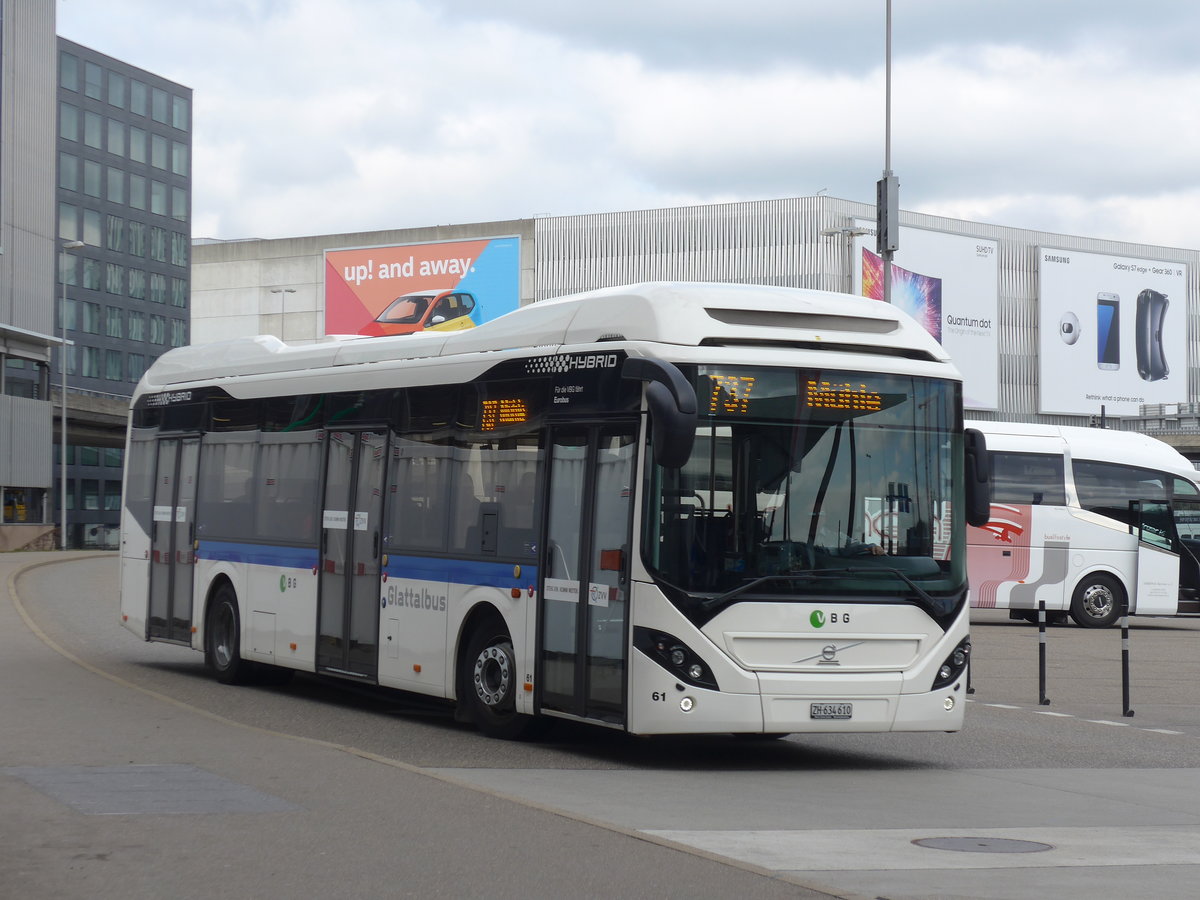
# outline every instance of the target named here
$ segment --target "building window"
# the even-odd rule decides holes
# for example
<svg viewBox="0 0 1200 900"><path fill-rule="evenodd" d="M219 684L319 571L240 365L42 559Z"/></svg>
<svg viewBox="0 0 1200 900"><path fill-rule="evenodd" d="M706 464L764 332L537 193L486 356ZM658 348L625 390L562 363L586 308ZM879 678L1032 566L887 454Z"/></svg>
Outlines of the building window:
<svg viewBox="0 0 1200 900"><path fill-rule="evenodd" d="M171 169L174 174L187 177L188 173L188 149L187 145L179 142L172 142L172 164Z"/></svg>
<svg viewBox="0 0 1200 900"><path fill-rule="evenodd" d="M60 56L59 79L60 86L64 89L77 92L78 88L78 60L74 55L64 52Z"/></svg>
<svg viewBox="0 0 1200 900"><path fill-rule="evenodd" d="M111 337L119 338L123 337L123 312L119 307L109 306L106 309L106 336Z"/></svg>
<svg viewBox="0 0 1200 900"><path fill-rule="evenodd" d="M89 62L85 62L84 67L84 84L86 96L93 99L102 99L102 71L100 66L94 63Z"/></svg>
<svg viewBox="0 0 1200 900"><path fill-rule="evenodd" d="M100 334L100 328L101 308L98 303L83 301L79 303L82 316L81 330L85 333L92 334Z"/></svg>
<svg viewBox="0 0 1200 900"><path fill-rule="evenodd" d="M107 511L119 511L121 508L122 486L120 481L110 481L105 482L104 486L103 501L103 508Z"/></svg>
<svg viewBox="0 0 1200 900"><path fill-rule="evenodd" d="M128 236L129 240L128 253L134 256L141 257L145 257L145 241L146 227L145 223L132 221L128 223Z"/></svg>
<svg viewBox="0 0 1200 900"><path fill-rule="evenodd" d="M179 233L171 233L171 263L178 266L186 266L188 263L188 241L186 235Z"/></svg>
<svg viewBox="0 0 1200 900"><path fill-rule="evenodd" d="M135 114L142 116L146 116L147 106L147 86L143 83L135 79L131 79L130 84L130 111Z"/></svg>
<svg viewBox="0 0 1200 900"><path fill-rule="evenodd" d="M176 129L187 131L189 126L189 102L186 98L180 97L172 97L172 124Z"/></svg>
<svg viewBox="0 0 1200 900"><path fill-rule="evenodd" d="M149 315L149 342L156 344L164 344L166 340L166 321L165 317L156 315Z"/></svg>
<svg viewBox="0 0 1200 900"><path fill-rule="evenodd" d="M156 88L152 88L152 106L151 110L154 121L164 124L168 124L168 94L163 90Z"/></svg>
<svg viewBox="0 0 1200 900"><path fill-rule="evenodd" d="M65 241L77 240L79 232L78 209L75 205L60 202L58 207L59 227L59 238Z"/></svg>
<svg viewBox="0 0 1200 900"><path fill-rule="evenodd" d="M129 130L129 157L132 161L145 164L147 160L146 151L146 143L147 139L146 132L142 129L130 125Z"/></svg>
<svg viewBox="0 0 1200 900"><path fill-rule="evenodd" d="M129 178L129 205L135 209L146 210L146 188L145 177L130 173Z"/></svg>
<svg viewBox="0 0 1200 900"><path fill-rule="evenodd" d="M101 220L101 215L98 210L84 209L83 214L83 239L85 243L95 247L100 247L102 243Z"/></svg>
<svg viewBox="0 0 1200 900"><path fill-rule="evenodd" d="M83 190L86 195L99 199L101 196L101 180L102 168L100 163L90 160L84 160L83 165Z"/></svg>
<svg viewBox="0 0 1200 900"><path fill-rule="evenodd" d="M109 468L121 468L123 465L123 448L103 448L104 465Z"/></svg>
<svg viewBox="0 0 1200 900"><path fill-rule="evenodd" d="M128 339L141 342L145 340L145 314L137 311L129 311L127 320L128 330Z"/></svg>
<svg viewBox="0 0 1200 900"><path fill-rule="evenodd" d="M151 141L151 165L156 168L162 169L166 170L168 163L168 150L169 144L166 138L160 135L152 134L150 139Z"/></svg>
<svg viewBox="0 0 1200 900"><path fill-rule="evenodd" d="M176 307L182 308L186 308L188 299L187 280L173 277L171 280L171 304Z"/></svg>
<svg viewBox="0 0 1200 900"><path fill-rule="evenodd" d="M123 361L121 352L113 349L107 349L105 352L105 379L113 381L119 381L123 380Z"/></svg>
<svg viewBox="0 0 1200 900"><path fill-rule="evenodd" d="M123 204L125 200L124 186L125 173L120 169L109 167L107 170L107 199L114 203Z"/></svg>
<svg viewBox="0 0 1200 900"><path fill-rule="evenodd" d="M184 320L172 319L171 324L170 346L175 347L185 346L187 343L187 334L186 336L187 324Z"/></svg>
<svg viewBox="0 0 1200 900"><path fill-rule="evenodd" d="M187 190L173 186L171 194L171 217L180 221L185 221L187 217ZM183 265L187 262L177 264Z"/></svg>
<svg viewBox="0 0 1200 900"><path fill-rule="evenodd" d="M125 156L125 129L122 122L112 119L107 119L108 152L116 155Z"/></svg>
<svg viewBox="0 0 1200 900"><path fill-rule="evenodd" d="M99 448L88 446L80 446L79 464L82 466L100 466L100 453Z"/></svg>
<svg viewBox="0 0 1200 900"><path fill-rule="evenodd" d="M102 130L103 121L101 116L97 113L85 110L83 118L84 130L83 134L84 142L87 146L97 149L102 149Z"/></svg>
<svg viewBox="0 0 1200 900"><path fill-rule="evenodd" d="M166 239L167 233L165 229L151 225L150 232L150 240L149 249L150 257L154 260L162 262L166 261L167 244Z"/></svg>
<svg viewBox="0 0 1200 900"><path fill-rule="evenodd" d="M100 378L100 353L99 349L94 347L80 346L81 360L81 377Z"/></svg>
<svg viewBox="0 0 1200 900"><path fill-rule="evenodd" d="M59 134L62 139L73 141L78 141L78 109L73 105L66 103L60 103L60 111Z"/></svg>
<svg viewBox="0 0 1200 900"><path fill-rule="evenodd" d="M79 159L71 154L59 153L59 187L66 190L78 191L78 181Z"/></svg>
<svg viewBox="0 0 1200 900"><path fill-rule="evenodd" d="M166 184L152 179L151 183L150 206L150 211L156 215L167 215L167 193Z"/></svg>
<svg viewBox="0 0 1200 900"><path fill-rule="evenodd" d="M77 305L74 299L69 298L66 300L64 312L66 320L65 328L72 331L76 329L76 315ZM70 371L73 373L75 369L71 368Z"/></svg>
<svg viewBox="0 0 1200 900"><path fill-rule="evenodd" d="M120 264L106 263L106 270L105 289L107 293L119 295L123 294L124 269Z"/></svg>
<svg viewBox="0 0 1200 900"><path fill-rule="evenodd" d="M59 260L59 281L67 285L72 286L77 284L77 269L78 259L74 254L64 252L58 254Z"/></svg>
<svg viewBox="0 0 1200 900"><path fill-rule="evenodd" d="M107 249L119 252L123 249L123 242L124 220L117 216L108 215L106 220L107 228Z"/></svg>
<svg viewBox="0 0 1200 900"><path fill-rule="evenodd" d="M154 303L165 304L166 298L166 276L158 273L150 273L150 289L149 300Z"/></svg>
<svg viewBox="0 0 1200 900"><path fill-rule="evenodd" d="M100 507L99 490L99 481L96 479L81 479L82 491L82 509L87 510L98 510Z"/></svg>
<svg viewBox="0 0 1200 900"><path fill-rule="evenodd" d="M146 274L143 270L137 269L129 269L128 274L128 296L134 299L145 299L146 295ZM139 328L139 335L135 339L132 321L130 327L130 338L134 339L141 340L141 331Z"/></svg>
<svg viewBox="0 0 1200 900"><path fill-rule="evenodd" d="M110 72L108 76L108 103L113 106L120 108L124 108L125 104L126 88L126 80L123 75L116 73Z"/></svg>
<svg viewBox="0 0 1200 900"><path fill-rule="evenodd" d="M75 376L78 371L78 354L76 346L68 346L67 351L67 367L68 375ZM69 458L72 454L70 448L68 452Z"/></svg>
<svg viewBox="0 0 1200 900"><path fill-rule="evenodd" d="M83 287L87 289L99 291L102 287L101 263L97 260L85 258L83 262ZM98 333L98 326L97 329L94 333Z"/></svg>
<svg viewBox="0 0 1200 900"><path fill-rule="evenodd" d="M135 383L141 378L145 371L145 359L142 354L130 353L126 355L128 374L127 380Z"/></svg>

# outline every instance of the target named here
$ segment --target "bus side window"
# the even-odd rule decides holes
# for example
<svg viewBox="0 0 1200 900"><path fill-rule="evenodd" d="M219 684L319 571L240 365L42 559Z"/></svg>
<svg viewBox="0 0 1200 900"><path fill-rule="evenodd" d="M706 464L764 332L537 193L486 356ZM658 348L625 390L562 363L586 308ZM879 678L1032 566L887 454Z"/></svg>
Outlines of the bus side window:
<svg viewBox="0 0 1200 900"><path fill-rule="evenodd" d="M1064 481L1064 458L1059 455L994 451L990 454L992 467L993 502L1029 505L1048 505L1061 506L1066 504Z"/></svg>

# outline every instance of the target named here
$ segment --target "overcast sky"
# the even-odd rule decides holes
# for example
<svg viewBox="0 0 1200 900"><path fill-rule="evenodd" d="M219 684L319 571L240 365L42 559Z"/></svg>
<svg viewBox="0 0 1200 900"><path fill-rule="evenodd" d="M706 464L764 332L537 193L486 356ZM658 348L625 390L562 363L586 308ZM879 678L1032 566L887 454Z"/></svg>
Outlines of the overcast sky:
<svg viewBox="0 0 1200 900"><path fill-rule="evenodd" d="M193 88L193 236L218 238L279 237L818 194L871 202L884 164L884 0L614 0L589 4L570 0L302 0L58 0L58 34ZM894 0L892 166L900 181L901 208L1003 225L1200 249L1200 52L1200 4L1157 0Z"/></svg>

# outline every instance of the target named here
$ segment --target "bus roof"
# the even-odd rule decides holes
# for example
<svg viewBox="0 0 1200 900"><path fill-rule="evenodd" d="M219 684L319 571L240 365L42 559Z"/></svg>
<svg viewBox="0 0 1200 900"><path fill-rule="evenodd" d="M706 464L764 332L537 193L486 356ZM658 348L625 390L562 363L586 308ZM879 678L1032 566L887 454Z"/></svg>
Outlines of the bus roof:
<svg viewBox="0 0 1200 900"><path fill-rule="evenodd" d="M1063 425L968 420L964 423L966 427L978 429L985 434L988 450L1056 453L1069 452L1072 459L1117 462L1134 466L1149 467L1184 475L1194 482L1200 480L1200 475L1190 461L1167 443L1144 433L1137 432Z"/></svg>
<svg viewBox="0 0 1200 900"><path fill-rule="evenodd" d="M379 337L333 336L315 344L290 345L268 335L176 348L161 356L145 375L138 393L168 385L241 375L262 374L407 359L413 360L529 347L552 353L560 346L616 341L639 341L688 346L748 345L805 347L870 353L947 363L948 354L922 327L896 307L874 300L826 291L770 286L691 282L651 282L598 290L530 304L470 330Z"/></svg>

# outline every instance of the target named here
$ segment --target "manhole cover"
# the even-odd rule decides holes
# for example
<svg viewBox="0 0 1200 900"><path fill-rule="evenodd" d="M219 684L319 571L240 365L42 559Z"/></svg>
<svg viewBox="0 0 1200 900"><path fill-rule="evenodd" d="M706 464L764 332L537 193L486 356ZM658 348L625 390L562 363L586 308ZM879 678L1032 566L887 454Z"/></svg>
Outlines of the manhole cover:
<svg viewBox="0 0 1200 900"><path fill-rule="evenodd" d="M937 837L913 840L913 844L926 848L964 852L997 853L1027 853L1040 852L1053 849L1052 845L1039 842L1011 839L971 837Z"/></svg>

